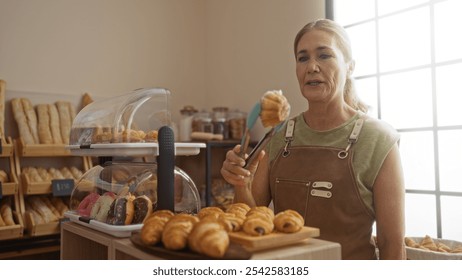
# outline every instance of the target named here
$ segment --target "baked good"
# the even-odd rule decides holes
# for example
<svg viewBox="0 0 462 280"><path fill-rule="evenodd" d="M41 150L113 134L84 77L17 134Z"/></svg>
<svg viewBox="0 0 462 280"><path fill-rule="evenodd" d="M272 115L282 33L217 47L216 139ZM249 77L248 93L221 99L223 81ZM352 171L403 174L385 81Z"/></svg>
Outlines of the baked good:
<svg viewBox="0 0 462 280"><path fill-rule="evenodd" d="M405 245L409 247L416 248L418 248L420 246L414 239L407 237L405 237L404 242L405 240Z"/></svg>
<svg viewBox="0 0 462 280"><path fill-rule="evenodd" d="M428 249L432 251L437 251L437 247L432 238L428 235L426 235L422 240L420 243L421 246Z"/></svg>
<svg viewBox="0 0 462 280"><path fill-rule="evenodd" d="M65 178L59 169L52 167L51 166L48 170L48 171L51 175L53 179L65 179Z"/></svg>
<svg viewBox="0 0 462 280"><path fill-rule="evenodd" d="M69 211L69 209L68 205L64 202L62 198L58 197L51 197L50 199L52 203L59 212L61 216L62 217L63 217L65 212Z"/></svg>
<svg viewBox="0 0 462 280"><path fill-rule="evenodd" d="M72 166L69 168L75 180L79 180L82 177L83 173L83 172L76 167L74 166Z"/></svg>
<svg viewBox="0 0 462 280"><path fill-rule="evenodd" d="M166 223L174 216L173 212L166 210L159 210L154 212L145 220L142 228L140 233L140 237L142 242L147 245L155 245L161 241L163 231Z"/></svg>
<svg viewBox="0 0 462 280"><path fill-rule="evenodd" d="M241 218L245 219L246 216L250 208L247 204L243 203L234 203L230 205L229 205L227 209L226 210L227 213L232 213Z"/></svg>
<svg viewBox="0 0 462 280"><path fill-rule="evenodd" d="M89 104L93 102L93 100L89 93L84 93L82 97L82 105L81 107L82 109Z"/></svg>
<svg viewBox="0 0 462 280"><path fill-rule="evenodd" d="M69 168L67 167L61 167L63 168L59 169L60 172L65 179L74 179L74 177Z"/></svg>
<svg viewBox="0 0 462 280"><path fill-rule="evenodd" d="M200 209L197 215L199 219L205 218L204 217L209 215L213 215L217 217L219 216L217 215L224 213L224 212L221 208L212 206L208 206L210 207L205 207Z"/></svg>
<svg viewBox="0 0 462 280"><path fill-rule="evenodd" d="M43 179L38 172L37 168L33 167L26 167L24 168L23 169L23 174L25 175L29 182L33 183L37 182L41 182L45 181Z"/></svg>
<svg viewBox="0 0 462 280"><path fill-rule="evenodd" d="M275 215L274 220L274 225L276 230L280 232L288 233L292 233L300 231L303 228L304 224L304 219L298 212L294 210L288 209L289 210L282 211Z"/></svg>
<svg viewBox="0 0 462 280"><path fill-rule="evenodd" d="M130 193L124 196L117 197L112 203L109 210L106 223L114 225L128 225L132 222L134 214L134 209L133 200L136 198Z"/></svg>
<svg viewBox="0 0 462 280"><path fill-rule="evenodd" d="M188 245L191 250L198 253L206 255L210 257L217 258L222 258L225 254L229 246L230 241L228 235L226 231L221 224L214 222L205 221L201 221L195 224L188 238Z"/></svg>
<svg viewBox="0 0 462 280"><path fill-rule="evenodd" d="M178 214L171 218L166 224L162 234L162 242L165 248L172 250L180 250L186 248L187 244L188 237L193 227L200 219L195 216L190 215L181 213L183 214Z"/></svg>
<svg viewBox="0 0 462 280"><path fill-rule="evenodd" d="M12 100L11 98L11 103L13 114L17 124L18 128L19 135L23 140L25 144L35 144L35 142L28 124L25 112L24 112L21 100L21 98L13 98Z"/></svg>
<svg viewBox="0 0 462 280"><path fill-rule="evenodd" d="M0 226L2 226L2 222L4 226L10 226L15 225L15 223L13 217L11 205L9 200L5 199L5 200L1 202L0 207Z"/></svg>
<svg viewBox="0 0 462 280"><path fill-rule="evenodd" d="M462 253L462 245L459 245L455 247L449 252L454 253Z"/></svg>
<svg viewBox="0 0 462 280"><path fill-rule="evenodd" d="M39 104L37 105L36 105L38 124L38 133L39 143L42 144L53 144L53 139L51 134L50 125L50 117L48 111L48 104Z"/></svg>
<svg viewBox="0 0 462 280"><path fill-rule="evenodd" d="M91 210L93 207L93 206L99 198L101 196L97 193L90 193L80 202L77 208L77 211L80 216L89 217L90 217Z"/></svg>
<svg viewBox="0 0 462 280"><path fill-rule="evenodd" d="M105 193L99 197L93 206L90 213L90 218L92 218L98 221L102 222L106 222L108 215L108 213L112 204L116 197L114 193L110 192Z"/></svg>
<svg viewBox="0 0 462 280"><path fill-rule="evenodd" d="M8 175L4 170L0 170L0 181L1 183L5 183L9 181L8 176Z"/></svg>
<svg viewBox="0 0 462 280"><path fill-rule="evenodd" d="M230 232L236 232L241 230L243 224L245 219L236 215L233 213L224 213L226 212L215 215L208 215L202 218L201 221L205 221L214 222L221 224L225 230L225 231Z"/></svg>
<svg viewBox="0 0 462 280"><path fill-rule="evenodd" d="M132 224L138 224L143 223L146 218L152 213L153 208L152 201L146 195L142 195L135 198L133 202L134 206L134 216L132 222Z"/></svg>
<svg viewBox="0 0 462 280"><path fill-rule="evenodd" d="M69 142L71 126L72 126L72 119L70 107L73 106L69 103L71 102L62 101L59 101L55 102L57 110L58 110L59 120L60 129L62 140L64 144L68 144Z"/></svg>
<svg viewBox="0 0 462 280"><path fill-rule="evenodd" d="M268 234L272 232L274 228L274 224L273 222L274 216L274 212L270 208L263 206L258 206L256 207L252 207L247 214L246 218L243 224L243 231L248 234L254 236L259 236Z"/></svg>
<svg viewBox="0 0 462 280"><path fill-rule="evenodd" d="M264 127L273 127L285 120L289 116L290 110L290 106L287 100L280 90L274 91L269 91L265 93L261 99L261 110L260 115L261 121Z"/></svg>
<svg viewBox="0 0 462 280"><path fill-rule="evenodd" d="M50 121L50 129L52 136L54 145L55 144L64 144L63 139L61 135L60 123L60 119L59 115L58 110L55 104L48 104L48 110Z"/></svg>
<svg viewBox="0 0 462 280"><path fill-rule="evenodd" d="M40 196L40 198L45 204L52 212L56 217L61 218L62 218L62 216L60 212L57 209L52 203L48 196Z"/></svg>
<svg viewBox="0 0 462 280"><path fill-rule="evenodd" d="M40 143L38 135L38 125L37 116L35 111L30 100L26 98L20 98L21 101L24 113L26 117L27 123L35 144L39 144Z"/></svg>
<svg viewBox="0 0 462 280"><path fill-rule="evenodd" d="M28 198L27 196L27 201L30 205L32 209L36 211L43 219L45 223L56 222L60 218L56 216L52 211L42 200L39 196L29 196Z"/></svg>
<svg viewBox="0 0 462 280"><path fill-rule="evenodd" d="M145 138L144 137L145 142L157 142L158 138L158 131L156 130L151 130L146 133Z"/></svg>

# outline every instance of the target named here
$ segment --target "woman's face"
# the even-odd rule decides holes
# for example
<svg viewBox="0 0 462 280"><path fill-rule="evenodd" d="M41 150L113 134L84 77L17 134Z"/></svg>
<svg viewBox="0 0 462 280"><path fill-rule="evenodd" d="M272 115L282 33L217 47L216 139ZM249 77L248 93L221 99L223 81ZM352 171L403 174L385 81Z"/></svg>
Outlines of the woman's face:
<svg viewBox="0 0 462 280"><path fill-rule="evenodd" d="M346 63L343 54L337 45L335 38L327 32L321 30L313 29L303 35L297 45L296 60L296 73L302 95L312 104L343 100L343 91L346 79L353 67L353 63Z"/></svg>

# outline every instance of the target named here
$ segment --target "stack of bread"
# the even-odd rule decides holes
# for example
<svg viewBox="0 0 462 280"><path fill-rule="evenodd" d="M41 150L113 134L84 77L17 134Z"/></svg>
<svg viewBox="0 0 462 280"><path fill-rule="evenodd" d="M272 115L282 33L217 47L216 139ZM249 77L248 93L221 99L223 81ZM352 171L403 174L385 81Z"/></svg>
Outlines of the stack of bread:
<svg viewBox="0 0 462 280"><path fill-rule="evenodd" d="M27 179L28 183L50 182L55 179L71 179L78 180L84 173L75 166L69 166L71 167L54 168L52 167L47 169L43 167L25 167L22 169L22 173Z"/></svg>
<svg viewBox="0 0 462 280"><path fill-rule="evenodd" d="M243 203L233 203L225 210L213 206L202 208L197 215L181 214L174 214L167 210L154 211L145 221L140 234L141 241L147 246L151 246L162 243L164 247L173 250L180 250L188 248L192 251L214 258L223 258L229 247L230 241L228 233L233 232L243 232L250 236L257 236L266 235L274 232L291 233L300 231L304 225L304 221L303 217L293 210L287 210L274 215L274 213L270 208L261 206L252 208ZM171 243L182 245L171 246Z"/></svg>
<svg viewBox="0 0 462 280"><path fill-rule="evenodd" d="M44 224L58 221L64 217L64 213L69 210L68 201L60 197L56 197L41 195L36 196L29 196L25 198L25 207L26 213L30 214L35 224Z"/></svg>
<svg viewBox="0 0 462 280"><path fill-rule="evenodd" d="M30 100L26 98L13 98L11 102L13 114L18 127L19 135L23 140L25 144L69 144L69 139L71 127L76 114L74 106L69 101L58 101L53 104L38 104L35 109Z"/></svg>

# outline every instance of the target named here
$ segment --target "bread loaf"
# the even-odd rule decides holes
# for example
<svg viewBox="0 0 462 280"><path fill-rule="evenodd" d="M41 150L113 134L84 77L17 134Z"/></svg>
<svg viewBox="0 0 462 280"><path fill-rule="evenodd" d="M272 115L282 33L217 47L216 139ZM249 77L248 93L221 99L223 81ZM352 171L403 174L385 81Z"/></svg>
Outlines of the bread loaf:
<svg viewBox="0 0 462 280"><path fill-rule="evenodd" d="M9 182L8 175L4 170L0 170L0 182L3 183Z"/></svg>
<svg viewBox="0 0 462 280"><path fill-rule="evenodd" d="M93 100L90 95L89 93L84 93L82 97L82 107L81 107L82 109L89 104L93 102Z"/></svg>
<svg viewBox="0 0 462 280"><path fill-rule="evenodd" d="M55 104L48 104L48 110L50 121L50 128L53 141L54 144L63 144L63 139L61 135L60 122L58 110Z"/></svg>
<svg viewBox="0 0 462 280"><path fill-rule="evenodd" d="M0 215L1 213L0 226L3 220L4 225L9 226L15 225L12 212L11 203L9 199L4 199L0 204Z"/></svg>
<svg viewBox="0 0 462 280"><path fill-rule="evenodd" d="M61 135L64 144L69 144L70 132L72 124L73 117L71 116L71 112L70 107L73 106L69 103L71 102L62 101L58 101L55 103L58 111L59 116L59 120Z"/></svg>
<svg viewBox="0 0 462 280"><path fill-rule="evenodd" d="M23 140L25 144L35 144L34 137L33 139L32 133L29 127L25 112L24 112L21 99L19 98L12 98L11 101L13 115L16 121L18 127L19 135Z"/></svg>
<svg viewBox="0 0 462 280"><path fill-rule="evenodd" d="M30 129L35 144L39 144L38 129L38 122L36 113L30 100L26 98L21 98L21 101L24 113L26 117L28 126L29 126L29 131Z"/></svg>
<svg viewBox="0 0 462 280"><path fill-rule="evenodd" d="M37 111L38 123L38 135L40 144L53 144L53 138L51 133L50 124L50 117L48 108L48 104L38 104L36 107Z"/></svg>
<svg viewBox="0 0 462 280"><path fill-rule="evenodd" d="M58 218L47 206L38 196L29 196L31 197L27 197L27 201L30 205L32 209L36 211L43 219L45 223L48 223L58 221Z"/></svg>

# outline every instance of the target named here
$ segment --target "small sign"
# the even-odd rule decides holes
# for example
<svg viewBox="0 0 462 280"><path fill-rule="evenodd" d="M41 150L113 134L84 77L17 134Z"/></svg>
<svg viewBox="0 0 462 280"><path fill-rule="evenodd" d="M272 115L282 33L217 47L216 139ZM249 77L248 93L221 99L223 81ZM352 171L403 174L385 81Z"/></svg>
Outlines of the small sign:
<svg viewBox="0 0 462 280"><path fill-rule="evenodd" d="M74 188L74 183L75 185L74 179L55 179L53 180L52 181L52 188L53 196L57 197L62 196L70 196Z"/></svg>

